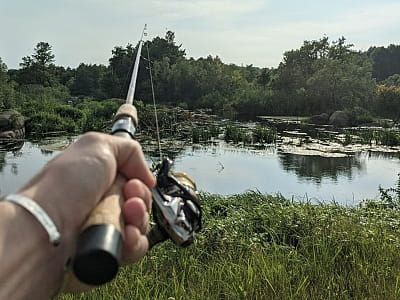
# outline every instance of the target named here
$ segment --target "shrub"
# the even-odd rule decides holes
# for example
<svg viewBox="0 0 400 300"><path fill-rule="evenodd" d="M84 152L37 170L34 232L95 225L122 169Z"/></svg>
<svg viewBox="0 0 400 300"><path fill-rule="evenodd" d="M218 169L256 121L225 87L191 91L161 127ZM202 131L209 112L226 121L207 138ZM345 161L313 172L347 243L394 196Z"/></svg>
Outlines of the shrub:
<svg viewBox="0 0 400 300"><path fill-rule="evenodd" d="M75 132L78 129L76 123L72 119L64 118L58 115L45 112L40 112L33 115L25 122L25 127L27 134L40 134L57 131L65 131L71 133Z"/></svg>
<svg viewBox="0 0 400 300"><path fill-rule="evenodd" d="M347 110L348 115L349 114L352 127L353 126L359 126L357 125L372 123L374 120L370 112L363 108L357 106L350 110Z"/></svg>

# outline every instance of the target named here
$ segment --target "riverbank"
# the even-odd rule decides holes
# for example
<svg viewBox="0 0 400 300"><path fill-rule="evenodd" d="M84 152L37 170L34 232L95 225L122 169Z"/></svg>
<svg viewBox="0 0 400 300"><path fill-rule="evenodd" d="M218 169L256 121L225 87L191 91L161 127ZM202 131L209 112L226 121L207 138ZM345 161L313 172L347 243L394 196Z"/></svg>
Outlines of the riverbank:
<svg viewBox="0 0 400 300"><path fill-rule="evenodd" d="M109 284L84 294L58 296L56 300L78 299L294 299L398 299L400 295L400 215L398 194L392 196L392 202L383 197L379 202L367 201L356 207L348 208L336 205L313 205L309 203L294 203L281 197L274 197L253 192L229 197L202 194L200 199L204 209L204 229L198 236L195 244L186 249L179 249L169 242L154 248L145 259L136 265L122 269L117 278Z"/></svg>

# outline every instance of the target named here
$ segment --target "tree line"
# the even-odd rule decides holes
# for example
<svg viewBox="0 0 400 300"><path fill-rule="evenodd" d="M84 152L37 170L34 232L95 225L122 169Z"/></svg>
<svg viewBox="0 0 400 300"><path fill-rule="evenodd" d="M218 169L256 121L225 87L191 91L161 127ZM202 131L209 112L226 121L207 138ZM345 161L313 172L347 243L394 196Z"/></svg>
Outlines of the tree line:
<svg viewBox="0 0 400 300"><path fill-rule="evenodd" d="M160 104L173 105L188 109L209 108L213 113L230 118L253 119L260 115L298 115L307 116L339 110L346 110L368 118L373 116L398 119L400 114L400 45L390 45L386 47L371 47L365 52L353 50L353 45L347 43L344 37L332 42L325 36L318 40L304 41L300 48L285 52L282 61L277 68L260 68L252 65L240 66L225 63L218 57L187 58L186 53L182 46L175 41L175 34L169 30L164 37L157 37L144 43L138 77L136 98L146 104L152 102L149 68L152 72L156 101ZM97 110L110 99L124 99L126 95L137 47L131 45L114 47L107 65L88 64L82 63L76 68L57 66L51 45L46 42L39 42L34 49L33 54L22 58L19 69L8 69L0 57L0 109L18 108L29 118L47 111L54 114L56 105L67 105L71 108L63 108L71 114L73 108L90 110L97 105Z"/></svg>

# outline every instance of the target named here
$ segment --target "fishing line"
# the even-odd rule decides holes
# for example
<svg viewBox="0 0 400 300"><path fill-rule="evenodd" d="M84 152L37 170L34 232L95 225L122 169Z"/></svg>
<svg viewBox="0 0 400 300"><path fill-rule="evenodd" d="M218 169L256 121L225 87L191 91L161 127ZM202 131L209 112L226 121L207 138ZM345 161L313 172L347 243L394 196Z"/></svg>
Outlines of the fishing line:
<svg viewBox="0 0 400 300"><path fill-rule="evenodd" d="M159 127L157 111L155 97L153 81L150 56L148 44L146 44L147 51L148 57L149 70L151 86L153 103L155 116L156 129L158 146L159 151L160 161L162 160L162 155L161 144Z"/></svg>

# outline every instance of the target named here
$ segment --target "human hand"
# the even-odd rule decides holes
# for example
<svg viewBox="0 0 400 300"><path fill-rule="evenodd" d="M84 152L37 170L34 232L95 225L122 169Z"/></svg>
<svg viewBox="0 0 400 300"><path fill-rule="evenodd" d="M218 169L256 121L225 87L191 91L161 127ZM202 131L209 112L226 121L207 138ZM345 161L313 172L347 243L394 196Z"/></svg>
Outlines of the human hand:
<svg viewBox="0 0 400 300"><path fill-rule="evenodd" d="M127 180L123 187L123 192L126 200L122 208L125 224L124 234L123 263L127 264L135 262L145 255L148 249L148 242L145 235L149 224L149 216L148 212L151 206L151 195L150 188L155 185L155 180L146 163L140 145L135 141L98 133L90 133L83 136L54 159L19 192L24 195L35 200L48 214L53 220L61 233L61 245L64 249L66 257L72 256L78 235L85 220L114 181L118 173L123 175Z"/></svg>

